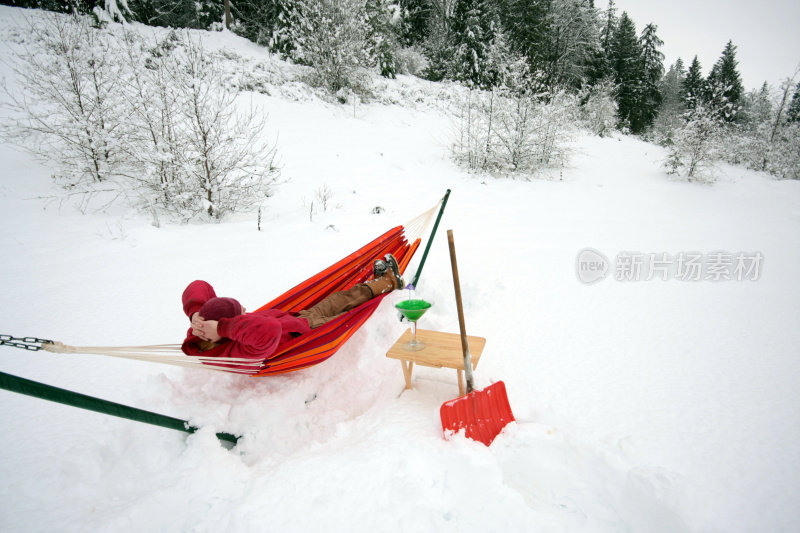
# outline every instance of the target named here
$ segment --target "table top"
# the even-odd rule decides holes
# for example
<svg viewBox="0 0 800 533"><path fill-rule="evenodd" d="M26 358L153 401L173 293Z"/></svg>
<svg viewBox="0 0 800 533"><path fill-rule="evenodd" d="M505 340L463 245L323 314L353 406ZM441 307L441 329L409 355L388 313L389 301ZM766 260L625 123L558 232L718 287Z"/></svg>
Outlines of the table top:
<svg viewBox="0 0 800 533"><path fill-rule="evenodd" d="M402 345L412 339L411 329L407 329L385 355L390 358L409 361L425 366L436 367L444 367L464 370L464 361L460 334L441 332L421 329L417 329L417 339L426 345L424 349L419 351L411 351L404 349ZM467 336L473 368L477 366L486 343L485 337Z"/></svg>

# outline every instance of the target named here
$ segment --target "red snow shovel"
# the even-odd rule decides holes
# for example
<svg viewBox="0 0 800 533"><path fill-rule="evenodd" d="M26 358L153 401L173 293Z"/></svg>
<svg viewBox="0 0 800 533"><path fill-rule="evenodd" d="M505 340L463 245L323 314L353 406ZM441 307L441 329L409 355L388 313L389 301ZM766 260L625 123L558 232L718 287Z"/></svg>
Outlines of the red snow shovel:
<svg viewBox="0 0 800 533"><path fill-rule="evenodd" d="M448 238L462 345L465 375L467 384L467 394L444 403L440 409L441 423L446 437L449 432L457 432L464 428L466 438L479 441L488 446L507 424L515 420L509 404L504 383L499 381L481 391L474 391L474 381L471 357L466 333L453 235L452 230L447 230Z"/></svg>

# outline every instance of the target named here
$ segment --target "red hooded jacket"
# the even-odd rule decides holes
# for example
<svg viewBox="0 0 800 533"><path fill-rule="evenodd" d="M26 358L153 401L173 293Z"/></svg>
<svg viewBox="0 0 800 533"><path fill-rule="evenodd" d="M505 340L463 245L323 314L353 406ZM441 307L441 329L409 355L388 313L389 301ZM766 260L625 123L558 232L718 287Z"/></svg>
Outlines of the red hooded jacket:
<svg viewBox="0 0 800 533"><path fill-rule="evenodd" d="M208 357L266 358L278 351L288 342L298 336L309 332L310 328L306 320L276 309L266 309L229 318L221 318L218 322L218 333L223 338L220 345L204 352L200 347L201 339L193 334L190 326L181 350L188 355L202 355ZM190 318L210 299L216 297L214 290L206 281L193 281L185 290L182 296L184 313Z"/></svg>

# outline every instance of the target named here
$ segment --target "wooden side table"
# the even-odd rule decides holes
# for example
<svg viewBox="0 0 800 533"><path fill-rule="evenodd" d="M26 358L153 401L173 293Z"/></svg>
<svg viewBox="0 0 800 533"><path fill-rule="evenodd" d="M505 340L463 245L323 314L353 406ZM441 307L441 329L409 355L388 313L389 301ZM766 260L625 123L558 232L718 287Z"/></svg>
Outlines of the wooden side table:
<svg viewBox="0 0 800 533"><path fill-rule="evenodd" d="M414 364L438 368L446 367L457 370L457 377L460 396L466 392L463 378L464 362L460 334L455 334L421 329L417 329L417 339L426 345L424 349L419 351L408 351L401 346L411 340L411 329L408 329L387 352L386 357L400 360L402 367L407 389L412 389L412 374ZM486 342L486 338L471 336L467 336L473 368L477 367L479 361Z"/></svg>

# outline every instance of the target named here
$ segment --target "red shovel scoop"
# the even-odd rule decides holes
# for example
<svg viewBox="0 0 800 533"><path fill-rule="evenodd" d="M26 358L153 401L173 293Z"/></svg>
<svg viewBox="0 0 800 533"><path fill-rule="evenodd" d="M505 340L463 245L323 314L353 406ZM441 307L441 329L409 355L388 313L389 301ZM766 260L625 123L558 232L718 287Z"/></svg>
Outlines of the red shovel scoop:
<svg viewBox="0 0 800 533"><path fill-rule="evenodd" d="M447 231L455 291L464 360L465 375L467 384L467 394L444 403L440 409L441 423L446 437L449 432L457 432L464 428L466 437L483 443L488 446L507 424L515 420L509 404L504 383L499 381L481 391L474 391L474 382L472 365L465 325L452 229Z"/></svg>

